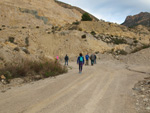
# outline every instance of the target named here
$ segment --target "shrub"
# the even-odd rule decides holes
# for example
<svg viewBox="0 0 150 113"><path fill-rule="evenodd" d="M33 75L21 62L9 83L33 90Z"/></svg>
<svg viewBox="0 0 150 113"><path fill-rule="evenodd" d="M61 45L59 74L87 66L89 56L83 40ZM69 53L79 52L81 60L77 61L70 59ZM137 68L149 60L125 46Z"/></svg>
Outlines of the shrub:
<svg viewBox="0 0 150 113"><path fill-rule="evenodd" d="M5 25L2 25L2 27L5 27Z"/></svg>
<svg viewBox="0 0 150 113"><path fill-rule="evenodd" d="M82 34L82 39L85 39L86 37L85 33L83 36Z"/></svg>
<svg viewBox="0 0 150 113"><path fill-rule="evenodd" d="M29 37L27 37L26 36L25 41L26 46L29 46Z"/></svg>
<svg viewBox="0 0 150 113"><path fill-rule="evenodd" d="M21 50L17 47L15 47L14 49L15 51L19 51Z"/></svg>
<svg viewBox="0 0 150 113"><path fill-rule="evenodd" d="M11 79L19 77L26 77L31 76L33 79L35 76L36 75L41 75L42 77L43 78L56 76L63 73L66 73L67 71L66 67L63 66L57 62L56 63L52 61L47 62L47 61L42 62L34 61L36 62L30 61L23 61L21 62L17 62L12 64L10 63L8 64L4 67L0 69L0 75L6 75L4 76L8 79Z"/></svg>
<svg viewBox="0 0 150 113"><path fill-rule="evenodd" d="M36 26L37 29L41 27L37 26Z"/></svg>
<svg viewBox="0 0 150 113"><path fill-rule="evenodd" d="M117 44L117 45L120 44L127 44L127 41L124 39L114 38L113 40L112 38L112 43Z"/></svg>
<svg viewBox="0 0 150 113"><path fill-rule="evenodd" d="M96 35L95 31L91 31L91 33L93 36Z"/></svg>
<svg viewBox="0 0 150 113"><path fill-rule="evenodd" d="M8 40L9 42L14 43L15 38L13 37L9 37Z"/></svg>
<svg viewBox="0 0 150 113"><path fill-rule="evenodd" d="M80 31L82 31L82 28L77 29Z"/></svg>
<svg viewBox="0 0 150 113"><path fill-rule="evenodd" d="M92 21L92 18L90 17L88 13L84 13L82 16L81 22L82 21Z"/></svg>
<svg viewBox="0 0 150 113"><path fill-rule="evenodd" d="M120 50L119 54L122 55L127 55L128 53L126 51L122 50Z"/></svg>
<svg viewBox="0 0 150 113"><path fill-rule="evenodd" d="M138 40L136 38L133 38L133 43L136 43L134 44L138 43Z"/></svg>
<svg viewBox="0 0 150 113"><path fill-rule="evenodd" d="M78 21L74 22L71 24L78 25L81 23Z"/></svg>
<svg viewBox="0 0 150 113"><path fill-rule="evenodd" d="M23 26L22 25L22 29L25 29L27 27Z"/></svg>
<svg viewBox="0 0 150 113"><path fill-rule="evenodd" d="M138 43L138 40L135 40L132 42L137 43Z"/></svg>

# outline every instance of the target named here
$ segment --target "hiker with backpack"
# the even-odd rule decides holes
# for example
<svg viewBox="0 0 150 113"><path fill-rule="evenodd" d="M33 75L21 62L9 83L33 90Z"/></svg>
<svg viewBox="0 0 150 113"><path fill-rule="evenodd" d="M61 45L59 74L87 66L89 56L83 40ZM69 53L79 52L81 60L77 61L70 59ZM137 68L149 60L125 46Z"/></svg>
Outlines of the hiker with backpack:
<svg viewBox="0 0 150 113"><path fill-rule="evenodd" d="M88 52L86 56L85 55L86 61L86 65L89 65L89 57Z"/></svg>
<svg viewBox="0 0 150 113"><path fill-rule="evenodd" d="M95 57L93 53L90 57L91 63L92 67L93 66L95 59Z"/></svg>
<svg viewBox="0 0 150 113"><path fill-rule="evenodd" d="M77 63L79 66L79 73L82 73L82 71L84 63L84 58L82 54L83 53L80 53L77 59Z"/></svg>
<svg viewBox="0 0 150 113"><path fill-rule="evenodd" d="M68 62L69 58L67 54L66 55L64 59L65 59L65 65L68 65Z"/></svg>

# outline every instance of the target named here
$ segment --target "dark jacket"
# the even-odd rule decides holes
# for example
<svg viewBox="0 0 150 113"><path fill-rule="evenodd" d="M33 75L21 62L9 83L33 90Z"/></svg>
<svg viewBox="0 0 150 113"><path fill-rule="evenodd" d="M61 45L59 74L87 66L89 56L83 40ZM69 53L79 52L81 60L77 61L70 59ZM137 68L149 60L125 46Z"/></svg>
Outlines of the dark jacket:
<svg viewBox="0 0 150 113"><path fill-rule="evenodd" d="M69 58L66 54L65 59L66 62L67 60L68 62Z"/></svg>
<svg viewBox="0 0 150 113"><path fill-rule="evenodd" d="M96 61L97 56L96 58L96 55L94 55Z"/></svg>
<svg viewBox="0 0 150 113"><path fill-rule="evenodd" d="M90 57L91 60L95 60L95 57L93 53Z"/></svg>

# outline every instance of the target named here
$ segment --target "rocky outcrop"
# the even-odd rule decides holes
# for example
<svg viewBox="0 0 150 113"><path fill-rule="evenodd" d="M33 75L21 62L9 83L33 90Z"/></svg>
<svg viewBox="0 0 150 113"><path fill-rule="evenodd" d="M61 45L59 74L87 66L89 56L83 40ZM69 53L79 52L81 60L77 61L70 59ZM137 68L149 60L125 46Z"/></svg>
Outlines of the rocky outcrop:
<svg viewBox="0 0 150 113"><path fill-rule="evenodd" d="M125 22L121 24L124 25L128 27L134 27L138 25L142 25L148 27L150 26L150 13L146 12L140 12L142 13L132 16L128 16L125 21Z"/></svg>

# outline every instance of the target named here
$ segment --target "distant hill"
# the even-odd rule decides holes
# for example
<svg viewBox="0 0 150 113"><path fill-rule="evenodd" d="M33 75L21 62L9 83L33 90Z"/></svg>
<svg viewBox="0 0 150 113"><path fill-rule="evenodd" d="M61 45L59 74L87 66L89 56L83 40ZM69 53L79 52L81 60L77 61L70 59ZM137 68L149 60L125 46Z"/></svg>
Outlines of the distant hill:
<svg viewBox="0 0 150 113"><path fill-rule="evenodd" d="M124 25L128 27L134 27L138 25L142 25L148 27L150 26L150 13L146 12L142 12L138 14L133 16L128 16L125 21L125 22L121 24Z"/></svg>

